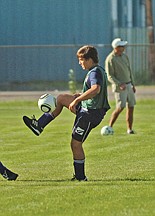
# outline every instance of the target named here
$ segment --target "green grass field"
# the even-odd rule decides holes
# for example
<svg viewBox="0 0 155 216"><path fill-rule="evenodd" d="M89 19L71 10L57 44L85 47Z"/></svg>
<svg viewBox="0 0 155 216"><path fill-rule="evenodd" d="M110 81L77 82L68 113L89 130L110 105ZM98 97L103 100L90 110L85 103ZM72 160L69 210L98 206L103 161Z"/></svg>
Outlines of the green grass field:
<svg viewBox="0 0 155 216"><path fill-rule="evenodd" d="M135 135L126 135L125 110L120 116L114 127L115 134L111 136L100 136L100 128L108 124L110 115L114 107L114 103L111 102L112 109L108 112L103 122L96 128L92 132L84 144L86 156L86 174L89 180L88 182L70 182L73 171L72 160L72 156L70 148L70 138L74 115L65 109L61 115L46 128L40 137L36 137L22 122L22 116L25 114L29 116L35 113L37 118L41 115L36 102L13 102L0 102L0 120L1 124L0 149L0 159L6 166L19 174L19 178L15 181L11 182L4 179L0 175L0 216L35 216L33 215L41 216L82 216L96 216L100 215L105 216L155 216L155 117L155 100L142 100L137 102L134 118L134 123Z"/></svg>

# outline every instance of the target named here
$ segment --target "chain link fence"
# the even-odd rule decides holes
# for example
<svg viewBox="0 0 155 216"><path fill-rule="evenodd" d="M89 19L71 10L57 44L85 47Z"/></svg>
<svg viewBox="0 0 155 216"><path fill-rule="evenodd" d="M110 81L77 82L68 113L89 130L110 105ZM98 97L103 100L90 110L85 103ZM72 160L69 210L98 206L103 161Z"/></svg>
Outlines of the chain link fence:
<svg viewBox="0 0 155 216"><path fill-rule="evenodd" d="M83 45L34 45L30 46L0 46L0 91L10 90L14 90L16 91L20 90L24 91L35 90L52 90L56 89L61 90L66 90L68 87L68 83L69 79L68 74L70 69L74 70L77 82L81 83L85 77L85 73L79 65L76 56L77 50ZM146 44L137 44L135 45L127 45L126 52L129 57L136 84L152 84L151 73L149 63L149 51L150 45ZM100 63L104 68L104 63L107 55L112 51L111 45L98 44L94 44L99 53Z"/></svg>

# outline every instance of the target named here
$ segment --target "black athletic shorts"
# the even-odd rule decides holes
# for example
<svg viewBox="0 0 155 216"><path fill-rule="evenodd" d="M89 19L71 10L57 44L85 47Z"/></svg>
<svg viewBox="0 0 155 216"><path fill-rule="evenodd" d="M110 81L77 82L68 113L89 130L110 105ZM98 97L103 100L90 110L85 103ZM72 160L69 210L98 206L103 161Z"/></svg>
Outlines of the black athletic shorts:
<svg viewBox="0 0 155 216"><path fill-rule="evenodd" d="M87 137L91 130L96 127L96 126L100 124L100 123L104 117L105 113L106 115L106 110L104 109L92 109L86 110L80 107L79 108L77 112L76 117L73 128L72 133L72 138L78 141L83 142Z"/></svg>

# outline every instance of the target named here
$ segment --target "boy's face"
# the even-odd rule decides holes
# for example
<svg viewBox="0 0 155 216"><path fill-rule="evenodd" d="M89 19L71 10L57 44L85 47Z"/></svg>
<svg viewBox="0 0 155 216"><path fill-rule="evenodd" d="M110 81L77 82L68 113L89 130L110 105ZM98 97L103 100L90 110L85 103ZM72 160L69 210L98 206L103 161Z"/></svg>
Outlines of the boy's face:
<svg viewBox="0 0 155 216"><path fill-rule="evenodd" d="M79 63L84 70L88 70L93 66L93 62L91 58L87 59L83 58L80 57L79 59Z"/></svg>

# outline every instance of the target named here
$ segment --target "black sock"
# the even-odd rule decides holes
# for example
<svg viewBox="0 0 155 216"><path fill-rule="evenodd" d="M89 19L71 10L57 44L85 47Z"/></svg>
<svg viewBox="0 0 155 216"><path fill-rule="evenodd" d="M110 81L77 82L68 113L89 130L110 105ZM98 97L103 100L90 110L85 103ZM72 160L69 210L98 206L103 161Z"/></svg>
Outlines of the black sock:
<svg viewBox="0 0 155 216"><path fill-rule="evenodd" d="M80 180L84 180L86 176L85 175L84 167L85 163L85 159L81 160L74 160L74 167L75 175L76 179Z"/></svg>
<svg viewBox="0 0 155 216"><path fill-rule="evenodd" d="M54 119L54 116L50 113L45 113L38 119L38 123L41 128L43 128L48 124Z"/></svg>

